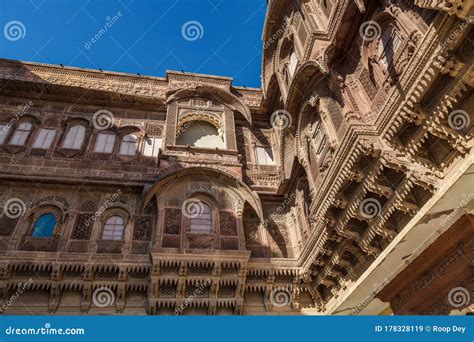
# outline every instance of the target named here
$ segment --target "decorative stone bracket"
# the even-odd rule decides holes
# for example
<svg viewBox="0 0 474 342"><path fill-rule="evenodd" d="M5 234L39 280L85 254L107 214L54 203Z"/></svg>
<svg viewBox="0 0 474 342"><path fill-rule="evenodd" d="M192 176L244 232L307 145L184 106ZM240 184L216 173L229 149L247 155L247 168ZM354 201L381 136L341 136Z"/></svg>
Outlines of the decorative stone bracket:
<svg viewBox="0 0 474 342"><path fill-rule="evenodd" d="M455 14L460 18L467 18L471 14L474 3L469 0L414 0L414 3L418 6L424 8L433 9L447 12L451 15Z"/></svg>

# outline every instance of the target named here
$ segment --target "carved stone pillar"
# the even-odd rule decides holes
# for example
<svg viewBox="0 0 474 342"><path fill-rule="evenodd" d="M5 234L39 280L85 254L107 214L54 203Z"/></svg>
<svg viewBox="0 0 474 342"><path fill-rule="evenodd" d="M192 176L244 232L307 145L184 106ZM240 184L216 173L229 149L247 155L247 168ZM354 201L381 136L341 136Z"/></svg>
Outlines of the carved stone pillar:
<svg viewBox="0 0 474 342"><path fill-rule="evenodd" d="M243 222L243 208L239 206L236 211L236 220L238 239L239 243L238 241L239 250L244 250L246 249L245 238Z"/></svg>
<svg viewBox="0 0 474 342"><path fill-rule="evenodd" d="M126 284L122 282L123 283L119 283L117 287L115 303L116 308L116 312L121 313L122 313L125 307L126 290L125 285L126 287Z"/></svg>
<svg viewBox="0 0 474 342"><path fill-rule="evenodd" d="M90 308L91 304L92 296L92 284L90 283L85 283L82 290L82 297L80 306L81 312L88 312Z"/></svg>
<svg viewBox="0 0 474 342"><path fill-rule="evenodd" d="M59 285L60 284L56 282L51 285L50 294L50 298L48 308L48 312L52 313L56 312L59 305L60 300L61 296L61 291Z"/></svg>

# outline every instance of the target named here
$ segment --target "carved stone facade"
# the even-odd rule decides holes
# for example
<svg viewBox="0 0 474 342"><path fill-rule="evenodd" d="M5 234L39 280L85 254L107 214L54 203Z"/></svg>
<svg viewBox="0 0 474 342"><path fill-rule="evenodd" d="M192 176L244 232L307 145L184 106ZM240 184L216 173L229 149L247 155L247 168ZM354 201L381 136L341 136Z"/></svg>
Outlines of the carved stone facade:
<svg viewBox="0 0 474 342"><path fill-rule="evenodd" d="M234 87L230 78L168 71L165 78L140 76L0 59L0 299L5 303L25 285L19 300L3 307L10 314L31 313L88 314L263 314L336 313L338 301L356 291L356 285L411 228L424 221L420 214L447 190L442 186L467 172L464 165L473 159L473 34L469 1L363 0L269 1L263 37L262 89ZM472 256L449 283L472 288ZM396 280L378 296L391 304L394 313L404 313L403 302L389 290ZM433 307L411 305L409 313L439 313L435 302ZM397 290L410 298L422 290L415 285ZM206 125L209 135L194 137L194 124ZM448 252L458 256L473 250L467 241L465 245ZM195 145L179 145L181 135L197 140ZM105 306L98 299L106 292L113 300ZM427 274L412 276L421 283ZM438 257L449 263L450 255Z"/></svg>

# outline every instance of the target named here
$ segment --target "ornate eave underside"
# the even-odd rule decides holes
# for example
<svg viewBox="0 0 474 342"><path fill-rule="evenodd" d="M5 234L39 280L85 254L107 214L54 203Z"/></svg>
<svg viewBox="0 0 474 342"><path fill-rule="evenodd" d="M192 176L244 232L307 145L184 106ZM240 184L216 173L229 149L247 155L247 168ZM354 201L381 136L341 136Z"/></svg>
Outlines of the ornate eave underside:
<svg viewBox="0 0 474 342"><path fill-rule="evenodd" d="M446 304L447 292L455 286L465 286L470 292L474 291L472 277L474 270L472 266L472 252L474 229L472 222L473 198L472 194L466 194L465 190L473 181L472 173L474 156L472 155L460 165L458 170L452 172L431 200L425 205L392 242L373 262L359 278L347 284L347 291L340 297L332 299L326 306L325 314L349 314L376 315L389 308L390 312L397 314L449 314L454 308Z"/></svg>

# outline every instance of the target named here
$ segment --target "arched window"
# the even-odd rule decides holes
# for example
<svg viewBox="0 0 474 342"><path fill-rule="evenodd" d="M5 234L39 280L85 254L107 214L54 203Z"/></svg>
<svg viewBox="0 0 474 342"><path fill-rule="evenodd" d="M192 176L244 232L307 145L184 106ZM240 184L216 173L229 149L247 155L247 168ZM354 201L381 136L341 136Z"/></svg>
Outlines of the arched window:
<svg viewBox="0 0 474 342"><path fill-rule="evenodd" d="M124 221L122 217L118 216L113 216L109 218L108 218L104 226L102 237L103 240L121 240L123 239L124 229Z"/></svg>
<svg viewBox="0 0 474 342"><path fill-rule="evenodd" d="M71 127L67 133L63 143L63 148L69 149L73 149L77 150L81 149L85 136L85 127L81 125L76 125L72 127Z"/></svg>
<svg viewBox="0 0 474 342"><path fill-rule="evenodd" d="M28 137L30 133L32 127L32 123L21 123L15 131L10 141L10 144L13 145L21 146L25 144Z"/></svg>
<svg viewBox="0 0 474 342"><path fill-rule="evenodd" d="M196 207L198 207L195 214L190 216L190 231L193 233L202 233L207 234L212 233L213 229L212 228L212 211L209 205L202 201L196 199Z"/></svg>
<svg viewBox="0 0 474 342"><path fill-rule="evenodd" d="M136 154L137 144L137 138L134 134L131 134L124 136L122 142L121 141L120 154L122 155L126 155L133 156Z"/></svg>
<svg viewBox="0 0 474 342"><path fill-rule="evenodd" d="M293 77L295 73L298 62L297 56L295 51L293 49L290 54L289 63L289 69L290 77Z"/></svg>
<svg viewBox="0 0 474 342"><path fill-rule="evenodd" d="M115 139L115 134L111 133L101 133L99 134L98 134L96 143L95 148L95 152L102 153L112 153L114 147Z"/></svg>
<svg viewBox="0 0 474 342"><path fill-rule="evenodd" d="M42 215L36 220L33 230L32 235L33 237L50 238L52 237L57 224L55 215L51 213L47 213Z"/></svg>
<svg viewBox="0 0 474 342"><path fill-rule="evenodd" d="M196 120L191 122L184 123L180 129L181 133L178 137L176 141L177 145L181 145L186 146L186 145L205 148L218 148L225 149L225 144L222 135L215 126L205 121Z"/></svg>

